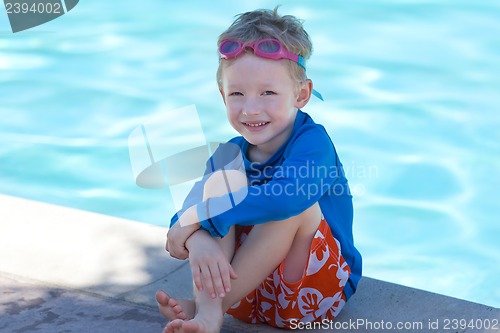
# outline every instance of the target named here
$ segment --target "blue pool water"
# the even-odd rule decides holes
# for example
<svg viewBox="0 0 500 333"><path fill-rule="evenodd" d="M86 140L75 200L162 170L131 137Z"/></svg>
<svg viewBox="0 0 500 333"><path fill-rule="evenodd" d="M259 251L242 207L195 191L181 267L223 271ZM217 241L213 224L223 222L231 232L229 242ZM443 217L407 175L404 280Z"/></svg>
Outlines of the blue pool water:
<svg viewBox="0 0 500 333"><path fill-rule="evenodd" d="M422 0L337 2L309 0L286 2L280 11L302 17L314 43L314 53L308 65L308 73L326 101L314 100L304 109L329 130L345 166L355 197L355 239L364 257L364 273L369 276L494 306L500 307L500 228L497 217L500 159L499 139L500 43L500 1L453 0L434 2ZM230 24L235 14L260 7L271 8L277 3L269 1L238 2L234 1L109 1L85 0L67 14L45 25L12 35L4 9L0 8L0 193L8 194L108 214L157 225L165 225L174 211L167 192L141 189L134 184L128 155L127 138L133 128L164 111L191 104L197 106L207 141L225 140L235 134L225 121L224 108L214 80L217 58L214 47L218 34Z"/></svg>

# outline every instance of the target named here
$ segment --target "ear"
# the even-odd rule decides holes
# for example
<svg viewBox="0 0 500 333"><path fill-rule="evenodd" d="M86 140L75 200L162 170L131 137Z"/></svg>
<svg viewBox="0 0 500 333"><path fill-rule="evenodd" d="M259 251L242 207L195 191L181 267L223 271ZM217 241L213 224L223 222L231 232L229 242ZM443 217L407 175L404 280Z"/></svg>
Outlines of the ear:
<svg viewBox="0 0 500 333"><path fill-rule="evenodd" d="M313 85L312 81L308 78L305 83L301 86L297 96L297 98L294 106L299 109L304 107L308 102L311 96Z"/></svg>
<svg viewBox="0 0 500 333"><path fill-rule="evenodd" d="M224 104L225 105L226 105L225 96L224 90L223 90L221 86L219 86L219 91L223 100Z"/></svg>

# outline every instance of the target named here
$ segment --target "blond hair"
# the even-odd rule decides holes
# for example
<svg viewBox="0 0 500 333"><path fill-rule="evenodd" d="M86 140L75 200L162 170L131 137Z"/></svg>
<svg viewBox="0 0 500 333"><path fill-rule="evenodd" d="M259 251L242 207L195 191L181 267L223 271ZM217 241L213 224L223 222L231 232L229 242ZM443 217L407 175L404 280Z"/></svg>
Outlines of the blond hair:
<svg viewBox="0 0 500 333"><path fill-rule="evenodd" d="M309 58L312 52L312 44L308 34L303 28L302 21L291 15L279 16L278 11L279 5L273 10L260 9L250 12L243 13L237 16L235 20L230 27L219 36L217 45L220 46L223 40L228 39L237 40L243 43L249 43L268 38L274 38L280 41L287 50L302 57L304 61ZM292 79L302 84L308 79L304 68L290 60L288 63L289 71ZM220 88L221 84L223 67L225 63L231 63L232 60L219 61L219 66L217 72L217 82Z"/></svg>

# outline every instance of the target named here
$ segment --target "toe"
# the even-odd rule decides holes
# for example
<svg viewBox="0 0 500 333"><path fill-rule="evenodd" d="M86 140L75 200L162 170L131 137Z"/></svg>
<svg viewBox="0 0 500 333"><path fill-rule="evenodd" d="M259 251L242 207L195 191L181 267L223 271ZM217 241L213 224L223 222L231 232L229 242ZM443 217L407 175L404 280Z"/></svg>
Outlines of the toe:
<svg viewBox="0 0 500 333"><path fill-rule="evenodd" d="M161 290L158 290L156 293L156 299L159 304L164 305L168 305L169 302L171 298L168 295L168 294Z"/></svg>
<svg viewBox="0 0 500 333"><path fill-rule="evenodd" d="M184 322L182 326L185 333L197 333L202 332L204 331L200 325L200 324L194 321L186 321L188 322Z"/></svg>
<svg viewBox="0 0 500 333"><path fill-rule="evenodd" d="M167 328L166 326L167 332L174 332L179 329L183 326L184 321L179 319L176 319L167 324Z"/></svg>
<svg viewBox="0 0 500 333"><path fill-rule="evenodd" d="M178 304L177 300L173 299L175 298L169 297L167 304L168 302L168 306L172 307L173 309L176 306L178 306Z"/></svg>

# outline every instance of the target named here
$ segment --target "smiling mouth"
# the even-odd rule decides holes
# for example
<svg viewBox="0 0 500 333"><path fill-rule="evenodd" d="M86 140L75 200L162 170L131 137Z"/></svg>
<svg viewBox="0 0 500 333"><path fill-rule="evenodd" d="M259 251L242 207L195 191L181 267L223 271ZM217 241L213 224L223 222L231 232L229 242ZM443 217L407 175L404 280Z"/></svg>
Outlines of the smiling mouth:
<svg viewBox="0 0 500 333"><path fill-rule="evenodd" d="M250 123L242 122L245 126L254 127L260 127L268 124L270 122L264 122L254 123Z"/></svg>

